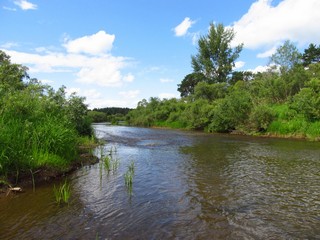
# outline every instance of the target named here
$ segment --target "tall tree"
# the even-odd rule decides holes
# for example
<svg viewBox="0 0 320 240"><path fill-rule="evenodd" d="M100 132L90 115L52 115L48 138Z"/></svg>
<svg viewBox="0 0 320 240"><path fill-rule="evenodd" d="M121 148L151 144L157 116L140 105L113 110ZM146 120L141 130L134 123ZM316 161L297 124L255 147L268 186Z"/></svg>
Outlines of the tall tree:
<svg viewBox="0 0 320 240"><path fill-rule="evenodd" d="M4 52L0 50L0 90L3 89L7 90L12 89L16 90L17 89L22 89L24 86L23 80L28 79L29 79L29 75L27 73L28 68L19 64L17 64L11 63L10 56L9 56Z"/></svg>
<svg viewBox="0 0 320 240"><path fill-rule="evenodd" d="M279 66L280 68L280 72L282 73L286 73L296 65L300 63L301 55L296 47L293 43L288 40L286 40L282 46L278 47L276 51L270 58L270 64L273 63Z"/></svg>
<svg viewBox="0 0 320 240"><path fill-rule="evenodd" d="M243 44L238 45L234 48L231 47L231 42L234 38L235 34L232 28L226 28L221 24L214 25L216 24L211 23L208 35L200 37L198 44L198 54L192 57L192 65L194 72L199 73L203 73L210 83L227 82L232 69L235 65L235 61L238 57L243 48Z"/></svg>
<svg viewBox="0 0 320 240"><path fill-rule="evenodd" d="M206 81L206 77L201 73L193 73L186 75L184 79L182 80L181 84L178 84L178 91L180 92L180 96L182 97L186 97L194 93L194 89L196 85L200 82Z"/></svg>
<svg viewBox="0 0 320 240"><path fill-rule="evenodd" d="M316 63L320 62L320 44L317 48L315 44L310 44L308 48L304 50L304 54L302 55L303 65L306 66L310 65L312 63Z"/></svg>

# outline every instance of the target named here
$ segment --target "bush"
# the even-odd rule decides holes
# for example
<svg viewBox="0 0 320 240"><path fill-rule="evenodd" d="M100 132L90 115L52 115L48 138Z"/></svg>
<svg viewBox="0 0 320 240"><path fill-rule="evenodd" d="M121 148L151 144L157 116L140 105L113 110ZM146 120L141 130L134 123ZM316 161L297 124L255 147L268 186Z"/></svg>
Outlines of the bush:
<svg viewBox="0 0 320 240"><path fill-rule="evenodd" d="M251 113L249 119L249 121L252 127L255 131L263 132L266 131L271 122L273 121L275 117L275 113L272 110L268 105L259 105L255 107L254 108Z"/></svg>

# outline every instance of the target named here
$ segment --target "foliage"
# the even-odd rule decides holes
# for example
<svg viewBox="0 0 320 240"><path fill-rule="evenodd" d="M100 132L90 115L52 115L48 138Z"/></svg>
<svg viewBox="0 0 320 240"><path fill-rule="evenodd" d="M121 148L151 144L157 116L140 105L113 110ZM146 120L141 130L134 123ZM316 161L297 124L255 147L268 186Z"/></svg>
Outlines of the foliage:
<svg viewBox="0 0 320 240"><path fill-rule="evenodd" d="M180 96L182 97L186 97L193 94L194 93L194 89L197 84L201 82L205 82L206 81L206 77L201 73L192 73L187 75L186 75L184 79L182 80L181 84L178 84L178 89L176 89L180 92Z"/></svg>
<svg viewBox="0 0 320 240"><path fill-rule="evenodd" d="M194 95L195 99L204 99L209 101L210 102L220 98L224 98L227 94L227 87L228 89L227 83L219 83L209 84L204 82L200 82L195 88L195 90Z"/></svg>
<svg viewBox="0 0 320 240"><path fill-rule="evenodd" d="M90 124L86 115L86 106L83 102L84 98L73 95L66 97L64 86L56 91L47 85L43 85L35 79L30 79L25 72L26 68L16 64L11 64L10 57L0 51L2 62L0 62L0 130L0 175L12 175L12 173L29 172L39 168L53 168L62 169L67 167L77 157L77 140L80 135L90 135L92 132ZM9 70L10 76L5 75Z"/></svg>
<svg viewBox="0 0 320 240"><path fill-rule="evenodd" d="M91 121L95 123L106 122L107 120L107 115L106 113L94 110L88 112L88 116L91 120Z"/></svg>
<svg viewBox="0 0 320 240"><path fill-rule="evenodd" d="M318 47L314 44L311 43L308 48L304 50L304 52L302 56L303 64L305 67L311 65L309 64L318 63L320 62L320 45L318 45Z"/></svg>
<svg viewBox="0 0 320 240"><path fill-rule="evenodd" d="M237 80L232 82L212 83L201 81L194 86L193 92L189 92L186 97L178 99L168 99L162 100L155 98L145 99L139 102L137 108L131 111L127 116L128 122L133 125L152 126L191 129L213 132L229 132L236 131L251 134L265 134L304 137L320 140L320 63L314 63L305 68L299 64L295 64L282 73L273 69L266 72L254 74L249 73L245 76L238 73Z"/></svg>
<svg viewBox="0 0 320 240"><path fill-rule="evenodd" d="M270 63L276 64L276 65L280 66L280 72L282 73L290 70L291 69L300 62L301 56L301 55L295 45L288 40L284 42L284 44L277 48L276 53L273 54L270 59Z"/></svg>
<svg viewBox="0 0 320 240"><path fill-rule="evenodd" d="M239 45L234 48L231 47L231 42L234 38L235 35L232 29L223 27L223 24L216 24L211 23L208 35L200 37L198 44L198 54L192 57L192 65L194 73L202 73L207 78L209 83L227 82L228 76L232 71L234 64L235 60L239 57L243 44Z"/></svg>

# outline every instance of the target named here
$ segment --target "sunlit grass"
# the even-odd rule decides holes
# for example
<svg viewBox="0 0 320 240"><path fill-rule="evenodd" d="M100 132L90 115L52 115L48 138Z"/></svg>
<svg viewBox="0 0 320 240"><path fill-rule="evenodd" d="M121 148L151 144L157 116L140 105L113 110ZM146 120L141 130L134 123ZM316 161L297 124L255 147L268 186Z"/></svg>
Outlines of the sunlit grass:
<svg viewBox="0 0 320 240"><path fill-rule="evenodd" d="M58 187L54 186L53 190L56 202L56 203L60 204L65 203L69 203L69 202L71 195L70 184L66 181Z"/></svg>

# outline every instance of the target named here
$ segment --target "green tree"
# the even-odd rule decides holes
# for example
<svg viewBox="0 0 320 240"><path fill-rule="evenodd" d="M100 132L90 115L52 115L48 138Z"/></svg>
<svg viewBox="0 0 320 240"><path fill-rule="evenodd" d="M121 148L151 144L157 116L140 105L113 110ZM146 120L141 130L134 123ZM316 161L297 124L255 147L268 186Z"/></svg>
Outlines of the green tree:
<svg viewBox="0 0 320 240"><path fill-rule="evenodd" d="M208 80L209 83L227 82L232 69L235 65L235 61L239 56L239 55L242 50L243 44L238 45L234 48L231 47L231 42L234 38L235 34L232 28L224 28L223 24L216 24L211 23L208 35L200 37L198 44L198 54L192 57L192 63L193 71L197 73L203 73Z"/></svg>
<svg viewBox="0 0 320 240"><path fill-rule="evenodd" d="M301 55L295 45L288 40L286 40L282 46L278 47L276 51L270 58L270 64L275 64L279 66L280 67L280 71L282 74L289 71L291 69L296 65L300 63Z"/></svg>
<svg viewBox="0 0 320 240"><path fill-rule="evenodd" d="M0 50L0 90L8 91L9 90L15 90L22 89L24 86L23 80L25 79L29 79L29 75L27 73L28 68L19 64L15 64L11 63L10 56L9 56L4 52Z"/></svg>
<svg viewBox="0 0 320 240"><path fill-rule="evenodd" d="M202 73L198 72L199 73L193 73L186 75L184 79L182 80L181 84L178 84L178 89L176 89L180 92L180 96L182 97L186 97L191 95L194 93L194 89L196 85L200 82L206 81L206 77Z"/></svg>
<svg viewBox="0 0 320 240"><path fill-rule="evenodd" d="M319 63L320 61L320 44L317 48L315 44L310 44L308 48L304 50L304 52L302 56L303 64L305 67L313 63Z"/></svg>
<svg viewBox="0 0 320 240"><path fill-rule="evenodd" d="M224 98L227 94L228 87L227 83L219 83L209 84L205 82L201 82L195 87L195 91L194 95L196 99L204 99L209 101L210 102L220 98Z"/></svg>

